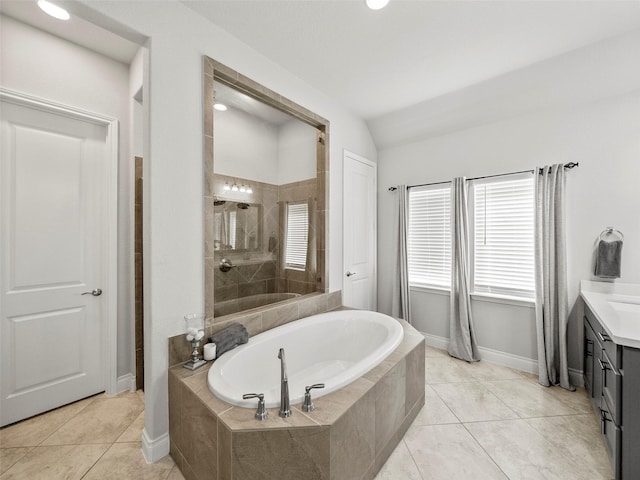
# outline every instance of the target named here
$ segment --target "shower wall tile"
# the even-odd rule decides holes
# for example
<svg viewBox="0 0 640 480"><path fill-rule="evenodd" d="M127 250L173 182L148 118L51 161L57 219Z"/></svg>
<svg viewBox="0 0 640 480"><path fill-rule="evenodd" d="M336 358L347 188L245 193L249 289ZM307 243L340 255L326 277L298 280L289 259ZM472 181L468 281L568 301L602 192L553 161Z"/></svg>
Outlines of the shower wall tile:
<svg viewBox="0 0 640 480"><path fill-rule="evenodd" d="M237 294L238 298L247 297L255 295L263 294L267 293L266 281L262 280L260 281L254 281L246 283L242 283L238 285L237 290Z"/></svg>
<svg viewBox="0 0 640 480"><path fill-rule="evenodd" d="M238 268L233 268L227 272L224 272L219 269L219 262L213 261L212 258L213 264L213 270L215 286L217 288L228 286L236 285L240 283L241 279Z"/></svg>
<svg viewBox="0 0 640 480"><path fill-rule="evenodd" d="M222 302L228 300L234 299L238 297L238 284L232 285L216 288L215 287L214 293L216 302Z"/></svg>
<svg viewBox="0 0 640 480"><path fill-rule="evenodd" d="M296 294L304 295L315 292L316 290L315 284L301 281L289 280L287 282L287 291L291 293L298 293Z"/></svg>

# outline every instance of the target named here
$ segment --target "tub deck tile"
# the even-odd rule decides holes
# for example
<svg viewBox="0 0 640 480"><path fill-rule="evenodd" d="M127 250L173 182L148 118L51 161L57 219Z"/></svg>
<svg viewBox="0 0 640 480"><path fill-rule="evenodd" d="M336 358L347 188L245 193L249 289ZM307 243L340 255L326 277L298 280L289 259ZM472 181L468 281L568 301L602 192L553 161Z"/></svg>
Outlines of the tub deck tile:
<svg viewBox="0 0 640 480"><path fill-rule="evenodd" d="M298 410L292 407L292 416L285 418L278 417L279 408L274 408L268 409L268 419L261 421L254 418L255 410L250 408L232 407L220 415L220 420L230 429L234 432L241 431L252 431L268 429L270 430L285 429L290 429L293 427L317 427L319 424Z"/></svg>
<svg viewBox="0 0 640 480"><path fill-rule="evenodd" d="M362 377L361 377L345 387L337 391L313 400L316 407L314 411L306 414L322 425L331 425L337 421L350 407L375 386L374 382Z"/></svg>

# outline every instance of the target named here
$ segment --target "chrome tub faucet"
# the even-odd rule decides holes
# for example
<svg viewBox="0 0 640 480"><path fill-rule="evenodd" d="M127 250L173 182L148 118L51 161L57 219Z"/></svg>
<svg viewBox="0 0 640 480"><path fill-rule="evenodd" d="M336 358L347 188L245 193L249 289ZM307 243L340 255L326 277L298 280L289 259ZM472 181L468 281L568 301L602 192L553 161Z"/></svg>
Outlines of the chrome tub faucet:
<svg viewBox="0 0 640 480"><path fill-rule="evenodd" d="M283 348L280 347L278 357L281 361L281 404L279 414L280 417L285 418L291 416L290 401L289 397L288 380L286 370L285 353Z"/></svg>

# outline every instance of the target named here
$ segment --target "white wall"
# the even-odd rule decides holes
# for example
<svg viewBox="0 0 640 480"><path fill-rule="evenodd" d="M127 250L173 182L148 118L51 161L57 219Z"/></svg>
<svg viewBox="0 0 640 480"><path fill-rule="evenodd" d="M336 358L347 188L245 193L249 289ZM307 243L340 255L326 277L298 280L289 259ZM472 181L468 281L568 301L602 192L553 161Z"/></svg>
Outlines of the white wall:
<svg viewBox="0 0 640 480"><path fill-rule="evenodd" d="M316 178L317 174L317 130L304 122L293 120L280 126L278 133L278 185L288 184L293 182Z"/></svg>
<svg viewBox="0 0 640 480"><path fill-rule="evenodd" d="M621 282L640 283L640 189L640 92L636 92L576 106L555 109L504 120L381 151L378 156L379 194L378 238L379 252L390 252L396 229L394 222L396 194L387 191L388 186L443 181L458 176L474 177L529 169L547 164L575 161L581 166L567 172L567 214L569 303L572 310L569 329L570 368L581 370L582 327L580 302L576 303L580 279L592 279L594 242L605 227L614 226L625 234ZM532 359L536 359L535 320L533 308L491 303L475 298L472 303L480 346ZM448 338L448 296L412 291L412 313L417 330ZM391 281L395 267L395 253L379 255L379 308L388 313L391 308Z"/></svg>
<svg viewBox="0 0 640 480"><path fill-rule="evenodd" d="M280 185L316 177L317 164L316 129L299 120L292 120L281 125L274 125L242 111L231 108L224 112L214 112L215 131L214 154L214 171L218 174L247 179L276 185Z"/></svg>
<svg viewBox="0 0 640 480"><path fill-rule="evenodd" d="M242 178L276 185L278 181L278 131L277 127L249 114L231 107L230 109L224 112L214 112L215 131L214 152L214 171L218 174Z"/></svg>
<svg viewBox="0 0 640 480"><path fill-rule="evenodd" d="M130 197L129 116L128 92L129 86L129 75L128 66L19 22L9 17L0 16L0 56L2 60L0 84L6 88L118 119L120 147L119 156L118 200L118 323L117 368L118 377L136 371L131 362L131 352L133 348L133 340L131 336L132 310L131 263Z"/></svg>
<svg viewBox="0 0 640 480"><path fill-rule="evenodd" d="M148 113L148 144L145 150L145 266L145 416L144 451L148 458L155 459L168 451L167 338L183 332L183 315L203 309L202 198L203 173L202 164L202 55L207 55L330 120L330 223L328 252L330 270L329 287L332 292L342 288L342 150L347 149L373 160L378 156L366 125L336 103L178 2L93 2L84 0L82 4L87 18L105 26L116 23L149 38L149 77L145 79L145 109Z"/></svg>

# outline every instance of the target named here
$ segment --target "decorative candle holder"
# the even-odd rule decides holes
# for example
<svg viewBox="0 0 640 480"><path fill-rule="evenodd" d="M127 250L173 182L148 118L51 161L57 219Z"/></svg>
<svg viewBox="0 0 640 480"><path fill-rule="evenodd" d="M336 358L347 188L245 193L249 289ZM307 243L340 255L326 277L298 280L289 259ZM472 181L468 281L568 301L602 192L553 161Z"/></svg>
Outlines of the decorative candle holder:
<svg viewBox="0 0 640 480"><path fill-rule="evenodd" d="M190 342L193 349L192 355L192 359L185 363L182 367L192 370L194 370L207 363L199 357L198 349L200 342L204 337L204 322L206 315L202 313L195 313L193 314L189 314L184 316L186 327L186 340Z"/></svg>

